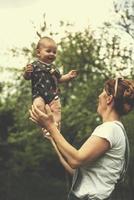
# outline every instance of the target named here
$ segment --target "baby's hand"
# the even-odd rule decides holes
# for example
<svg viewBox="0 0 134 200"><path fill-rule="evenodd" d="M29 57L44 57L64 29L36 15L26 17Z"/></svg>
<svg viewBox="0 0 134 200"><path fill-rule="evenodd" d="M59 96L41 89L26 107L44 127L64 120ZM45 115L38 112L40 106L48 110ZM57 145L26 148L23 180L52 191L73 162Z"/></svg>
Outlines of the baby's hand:
<svg viewBox="0 0 134 200"><path fill-rule="evenodd" d="M31 79L31 75L33 71L33 68L31 64L29 64L25 67L24 68L23 76L25 80L30 80Z"/></svg>
<svg viewBox="0 0 134 200"><path fill-rule="evenodd" d="M74 78L77 77L78 73L78 71L76 70L71 70L70 72L69 70L68 76L69 74L70 78Z"/></svg>
<svg viewBox="0 0 134 200"><path fill-rule="evenodd" d="M33 68L31 64L28 64L24 69L25 73L29 73L28 74L32 72L33 72Z"/></svg>

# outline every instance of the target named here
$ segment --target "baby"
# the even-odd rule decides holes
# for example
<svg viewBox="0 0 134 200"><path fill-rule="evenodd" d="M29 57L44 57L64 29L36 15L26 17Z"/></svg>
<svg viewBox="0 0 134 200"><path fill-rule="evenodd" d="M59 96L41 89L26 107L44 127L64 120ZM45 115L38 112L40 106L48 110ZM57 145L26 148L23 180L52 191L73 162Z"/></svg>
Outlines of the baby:
<svg viewBox="0 0 134 200"><path fill-rule="evenodd" d="M36 48L36 52L37 60L32 63L27 65L24 71L23 77L27 80L31 80L32 86L32 98L33 102L40 110L44 111L44 105L48 103L53 113L55 121L57 125L58 129L60 129L61 123L61 110L60 93L59 86L58 88L59 83L61 83L69 81L73 79L77 76L77 72L76 70L72 70L70 71L66 74L62 75L58 69L57 69L53 63L55 61L57 53L57 45L53 39L49 37L41 37L39 41Z"/></svg>

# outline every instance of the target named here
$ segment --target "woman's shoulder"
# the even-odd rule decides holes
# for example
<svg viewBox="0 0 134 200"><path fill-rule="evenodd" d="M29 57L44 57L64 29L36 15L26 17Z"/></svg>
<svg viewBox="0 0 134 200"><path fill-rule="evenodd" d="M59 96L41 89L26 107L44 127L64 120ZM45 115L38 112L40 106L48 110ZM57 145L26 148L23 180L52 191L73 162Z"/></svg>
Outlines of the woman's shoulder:
<svg viewBox="0 0 134 200"><path fill-rule="evenodd" d="M122 140L121 138L124 138L123 129L120 127L123 127L123 124L122 123L117 121L118 122L114 121L108 121L110 122L105 122L98 126L96 128L93 133L93 135L106 139L110 142L111 146L112 146L117 142L115 141Z"/></svg>
<svg viewBox="0 0 134 200"><path fill-rule="evenodd" d="M122 122L114 120L115 121L109 121L105 122L98 126L98 128L119 128L123 129L124 127L122 123Z"/></svg>

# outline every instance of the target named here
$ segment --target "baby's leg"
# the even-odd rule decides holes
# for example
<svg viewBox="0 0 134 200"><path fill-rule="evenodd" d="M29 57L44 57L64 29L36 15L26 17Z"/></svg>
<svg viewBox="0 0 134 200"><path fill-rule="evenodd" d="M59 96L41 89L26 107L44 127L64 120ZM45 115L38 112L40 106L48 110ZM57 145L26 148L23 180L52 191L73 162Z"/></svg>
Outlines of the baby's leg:
<svg viewBox="0 0 134 200"><path fill-rule="evenodd" d="M61 125L61 105L59 97L58 99L54 100L56 99L52 100L52 101L49 105L51 109L51 110L53 113L54 118L58 128L60 131Z"/></svg>
<svg viewBox="0 0 134 200"><path fill-rule="evenodd" d="M45 112L44 108L45 104L45 102L43 98L42 97L39 97L35 98L33 102L38 108L39 109L43 112ZM42 128L43 135L45 138L45 135L49 135L48 131L44 128Z"/></svg>
<svg viewBox="0 0 134 200"><path fill-rule="evenodd" d="M43 98L41 97L37 97L33 100L33 104L35 104L38 109L44 112L45 110L44 111L45 102Z"/></svg>

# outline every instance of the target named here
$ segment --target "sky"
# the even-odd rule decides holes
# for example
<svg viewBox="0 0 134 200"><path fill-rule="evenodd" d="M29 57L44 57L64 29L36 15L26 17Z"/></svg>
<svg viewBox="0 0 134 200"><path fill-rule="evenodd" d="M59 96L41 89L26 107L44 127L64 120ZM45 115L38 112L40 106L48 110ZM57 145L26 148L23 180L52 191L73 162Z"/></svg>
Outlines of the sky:
<svg viewBox="0 0 134 200"><path fill-rule="evenodd" d="M1 43L0 52L0 66L11 67L15 65L19 67L23 66L28 62L21 56L16 58L11 55L7 50L11 48L21 48L26 46L29 47L32 42L36 42L38 38L35 32L35 25L37 29L40 27L43 21L43 14L45 14L45 18L48 26L51 24L52 31L56 31L60 32L59 22L62 20L68 22L73 23L75 30L82 30L90 24L93 26L99 26L103 21L107 20L110 16L109 14L112 7L112 0L4 0L0 0L0 45Z"/></svg>

